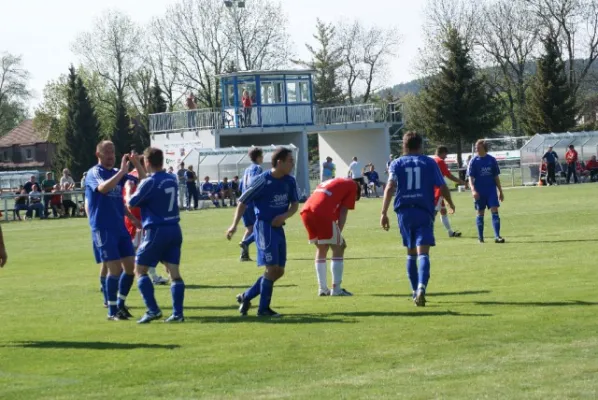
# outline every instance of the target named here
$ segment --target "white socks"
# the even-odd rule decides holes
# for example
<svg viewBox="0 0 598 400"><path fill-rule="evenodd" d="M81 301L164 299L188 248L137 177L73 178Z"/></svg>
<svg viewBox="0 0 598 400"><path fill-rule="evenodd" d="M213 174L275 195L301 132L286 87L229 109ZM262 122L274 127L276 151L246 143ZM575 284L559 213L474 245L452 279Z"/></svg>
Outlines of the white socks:
<svg viewBox="0 0 598 400"><path fill-rule="evenodd" d="M442 223L447 231L448 231L449 235L452 235L453 232L451 228L449 220L448 215L441 215L441 219Z"/></svg>
<svg viewBox="0 0 598 400"><path fill-rule="evenodd" d="M332 258L331 264L331 268L333 284L333 292L337 292L341 290L342 277L343 277L344 262L343 258Z"/></svg>
<svg viewBox="0 0 598 400"><path fill-rule="evenodd" d="M151 267L148 269L148 273L153 282L154 281L158 278L157 272L156 274L156 269L155 267Z"/></svg>
<svg viewBox="0 0 598 400"><path fill-rule="evenodd" d="M327 291L328 289L327 280L326 259L317 259L316 261L315 259L315 264L319 288L322 291Z"/></svg>

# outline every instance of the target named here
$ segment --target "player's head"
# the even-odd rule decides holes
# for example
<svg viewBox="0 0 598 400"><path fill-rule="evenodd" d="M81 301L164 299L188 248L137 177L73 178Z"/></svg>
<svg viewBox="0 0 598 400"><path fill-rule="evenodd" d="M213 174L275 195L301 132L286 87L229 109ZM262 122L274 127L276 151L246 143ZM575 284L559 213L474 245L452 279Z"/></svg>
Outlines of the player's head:
<svg viewBox="0 0 598 400"><path fill-rule="evenodd" d="M143 155L144 163L146 170L150 171L155 172L163 170L164 158L163 151L157 148L149 147L144 151Z"/></svg>
<svg viewBox="0 0 598 400"><path fill-rule="evenodd" d="M205 176L204 179L205 182L208 183L210 179L210 177L209 176Z"/></svg>
<svg viewBox="0 0 598 400"><path fill-rule="evenodd" d="M422 150L422 146L423 140L420 135L413 131L407 131L403 137L403 148L404 154L420 154Z"/></svg>
<svg viewBox="0 0 598 400"><path fill-rule="evenodd" d="M369 171L374 171L375 169L375 168L374 164L370 163L369 166Z"/></svg>
<svg viewBox="0 0 598 400"><path fill-rule="evenodd" d="M486 141L481 139L477 141L475 145L478 155L483 156L487 154L488 150L488 145Z"/></svg>
<svg viewBox="0 0 598 400"><path fill-rule="evenodd" d="M548 151L552 151L553 149L552 145L551 147L550 145L548 148Z"/></svg>
<svg viewBox="0 0 598 400"><path fill-rule="evenodd" d="M116 160L115 147L112 141L104 140L99 143L96 148L96 155L100 164L105 168L110 169L114 167Z"/></svg>
<svg viewBox="0 0 598 400"><path fill-rule="evenodd" d="M448 148L445 146L438 146L436 150L436 156L441 159L443 160L446 159L446 158L448 154Z"/></svg>
<svg viewBox="0 0 598 400"><path fill-rule="evenodd" d="M224 177L223 180L224 183L227 183L228 181L228 177Z"/></svg>
<svg viewBox="0 0 598 400"><path fill-rule="evenodd" d="M249 150L248 154L251 161L255 164L262 164L263 162L263 150L259 147L254 147Z"/></svg>
<svg viewBox="0 0 598 400"><path fill-rule="evenodd" d="M292 150L284 147L279 147L272 153L272 165L275 171L283 174L284 175L288 175L292 172L294 165L294 161L293 157Z"/></svg>

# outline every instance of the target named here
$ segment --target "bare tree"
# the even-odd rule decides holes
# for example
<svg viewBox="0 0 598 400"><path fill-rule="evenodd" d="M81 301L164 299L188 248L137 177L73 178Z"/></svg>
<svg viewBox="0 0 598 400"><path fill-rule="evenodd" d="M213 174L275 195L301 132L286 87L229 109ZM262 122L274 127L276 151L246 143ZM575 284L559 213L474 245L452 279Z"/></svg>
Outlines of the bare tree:
<svg viewBox="0 0 598 400"><path fill-rule="evenodd" d="M246 7L241 9L231 7L227 20L227 31L233 33L234 47L239 51L240 61L245 70L258 70L280 68L287 65L291 56L290 49L290 39L287 31L288 21L280 3L275 3L270 0L253 0L245 2Z"/></svg>
<svg viewBox="0 0 598 400"><path fill-rule="evenodd" d="M364 72L362 62L363 59L359 43L363 33L363 29L360 22L356 20L350 24L340 21L336 29L340 43L340 47L342 50L342 56L343 64L340 70L340 76L344 81L347 94L347 98L352 105L355 100L356 90L356 86L359 80L363 78Z"/></svg>
<svg viewBox="0 0 598 400"><path fill-rule="evenodd" d="M501 99L505 104L511 123L511 130L517 134L522 132L521 122L526 100L526 91L530 83L531 74L528 70L528 64L536 52L539 38L540 21L531 14L523 0L498 0L484 5L483 12L483 22L480 26L475 43L483 49L489 62L496 67L496 73L490 72L496 76L489 76L488 82L495 88L496 92L504 95Z"/></svg>
<svg viewBox="0 0 598 400"><path fill-rule="evenodd" d="M136 115L140 117L144 126L148 128L149 124L147 118L148 118L151 100L151 94L152 84L154 80L152 71L148 66L144 66L132 74L130 81L130 87L132 92L131 101L135 109Z"/></svg>
<svg viewBox="0 0 598 400"><path fill-rule="evenodd" d="M7 132L15 126L25 117L26 111L26 106L24 103L29 99L31 95L27 85L29 77L28 71L23 68L21 57L12 55L8 53L2 53L0 56L0 134Z"/></svg>

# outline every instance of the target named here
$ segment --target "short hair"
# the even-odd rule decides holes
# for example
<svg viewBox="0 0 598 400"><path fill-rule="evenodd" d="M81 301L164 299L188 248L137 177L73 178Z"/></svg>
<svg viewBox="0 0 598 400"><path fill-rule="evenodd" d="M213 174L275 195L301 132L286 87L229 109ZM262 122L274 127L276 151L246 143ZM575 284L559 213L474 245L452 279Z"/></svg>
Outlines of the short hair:
<svg viewBox="0 0 598 400"><path fill-rule="evenodd" d="M249 150L248 154L252 162L255 163L259 157L263 157L263 150L259 147L254 147Z"/></svg>
<svg viewBox="0 0 598 400"><path fill-rule="evenodd" d="M114 143L112 141L108 140L104 140L99 143L98 144L96 148L96 152L101 152L102 148L107 145L109 144L113 146L114 146Z"/></svg>
<svg viewBox="0 0 598 400"><path fill-rule="evenodd" d="M154 147L149 147L144 151L143 156L152 167L158 169L163 167L164 161L164 155L162 150Z"/></svg>
<svg viewBox="0 0 598 400"><path fill-rule="evenodd" d="M574 145L570 144L572 145L569 145L569 149L574 149Z"/></svg>
<svg viewBox="0 0 598 400"><path fill-rule="evenodd" d="M209 176L205 176L204 179L204 180L208 180L211 178Z"/></svg>
<svg viewBox="0 0 598 400"><path fill-rule="evenodd" d="M239 179L239 176L234 176L233 179Z"/></svg>
<svg viewBox="0 0 598 400"><path fill-rule="evenodd" d="M476 148L480 143L483 146L485 151L488 152L488 144L485 140L481 139L479 139L476 143Z"/></svg>
<svg viewBox="0 0 598 400"><path fill-rule="evenodd" d="M272 165L275 169L279 161L285 161L292 152L292 150L284 147L279 147L273 152L272 157Z"/></svg>
<svg viewBox="0 0 598 400"><path fill-rule="evenodd" d="M182 169L185 165L185 163L183 162L182 163L181 161L180 166Z"/></svg>
<svg viewBox="0 0 598 400"><path fill-rule="evenodd" d="M421 136L415 132L413 131L407 131L403 137L403 146L405 150L414 151L420 150L422 147L423 140Z"/></svg>
<svg viewBox="0 0 598 400"><path fill-rule="evenodd" d="M448 148L445 146L441 146L443 145L439 146L438 146L436 150L436 155L448 154Z"/></svg>

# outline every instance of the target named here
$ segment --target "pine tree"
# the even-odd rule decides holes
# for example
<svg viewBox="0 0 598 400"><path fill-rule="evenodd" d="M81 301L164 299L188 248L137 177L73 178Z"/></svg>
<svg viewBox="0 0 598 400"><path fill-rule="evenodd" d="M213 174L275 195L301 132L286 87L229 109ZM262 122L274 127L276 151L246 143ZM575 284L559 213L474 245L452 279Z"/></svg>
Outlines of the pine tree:
<svg viewBox="0 0 598 400"><path fill-rule="evenodd" d="M122 101L118 101L116 105L116 115L114 128L111 140L115 146L117 161L119 163L122 156L130 152L135 147L134 139L131 130L131 125L129 116L128 116L126 104Z"/></svg>
<svg viewBox="0 0 598 400"><path fill-rule="evenodd" d="M162 113L167 111L167 104L163 96L163 93L157 79L154 79L154 83L151 89L151 94L149 108L149 113L151 114L158 113Z"/></svg>
<svg viewBox="0 0 598 400"><path fill-rule="evenodd" d="M64 130L57 139L57 149L55 154L53 163L60 168L70 168L73 163L73 158L74 154L71 147L75 142L76 120L76 115L78 107L77 100L77 75L74 67L71 65L69 69L69 74L67 80L67 108L66 121L64 126ZM72 175L77 177L80 175Z"/></svg>
<svg viewBox="0 0 598 400"><path fill-rule="evenodd" d="M413 104L422 108L416 112L420 117L419 125L424 128L427 134L440 141L456 145L459 165L462 163L462 149L463 143L469 143L474 141L478 138L490 135L500 122L502 118L498 101L487 89L483 78L478 77L470 56L470 50L456 30L450 29L443 43L444 54L441 60L440 73L431 79L427 87L422 90L420 99Z"/></svg>
<svg viewBox="0 0 598 400"><path fill-rule="evenodd" d="M335 35L335 28L330 24L326 24L318 19L316 28L318 32L313 36L317 41L320 47L316 50L312 45L305 44L312 57L311 61L292 60L293 62L315 71L314 88L314 97L316 102L321 106L330 106L337 105L344 102L344 97L340 86L337 81L337 71L342 65L342 48L334 45Z"/></svg>
<svg viewBox="0 0 598 400"><path fill-rule="evenodd" d="M551 38L545 38L544 43L544 53L537 63L537 71L531 86L525 123L527 134L558 132L565 132L576 125L576 117L577 109L574 95L568 84L564 63L560 60L559 45Z"/></svg>

